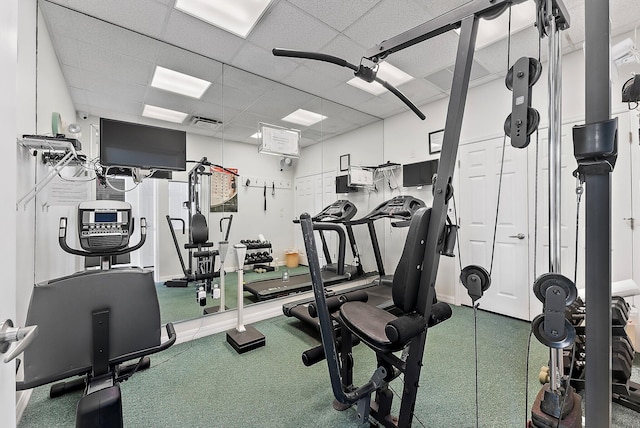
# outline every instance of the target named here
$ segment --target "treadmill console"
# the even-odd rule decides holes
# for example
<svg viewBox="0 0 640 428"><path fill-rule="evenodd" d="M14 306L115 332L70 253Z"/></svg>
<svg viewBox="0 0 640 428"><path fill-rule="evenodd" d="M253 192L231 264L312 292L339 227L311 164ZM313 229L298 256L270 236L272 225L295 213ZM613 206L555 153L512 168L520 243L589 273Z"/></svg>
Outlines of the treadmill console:
<svg viewBox="0 0 640 428"><path fill-rule="evenodd" d="M127 247L129 243L129 239L133 229L131 206L128 202L102 200L90 201L80 203L78 207L78 234L81 247L85 250L90 252L103 251L114 251L123 249Z"/></svg>
<svg viewBox="0 0 640 428"><path fill-rule="evenodd" d="M351 202L347 200L338 200L325 208L318 214L311 219L315 222L328 222L337 223L346 222L352 219L357 212L356 206Z"/></svg>
<svg viewBox="0 0 640 428"><path fill-rule="evenodd" d="M421 200L408 195L400 195L382 203L366 216L372 220L384 217L401 220L410 220L413 214L420 208L425 207L425 203Z"/></svg>

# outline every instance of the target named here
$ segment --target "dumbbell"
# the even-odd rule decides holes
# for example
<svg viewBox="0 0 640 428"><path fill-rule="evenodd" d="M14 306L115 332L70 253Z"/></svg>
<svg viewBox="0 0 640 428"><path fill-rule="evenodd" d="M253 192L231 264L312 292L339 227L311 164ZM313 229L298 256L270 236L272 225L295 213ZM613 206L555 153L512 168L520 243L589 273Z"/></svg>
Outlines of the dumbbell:
<svg viewBox="0 0 640 428"><path fill-rule="evenodd" d="M630 307L627 302L623 298L618 296L614 296L611 303L612 321L612 325L617 326L626 326L629 318L629 313Z"/></svg>

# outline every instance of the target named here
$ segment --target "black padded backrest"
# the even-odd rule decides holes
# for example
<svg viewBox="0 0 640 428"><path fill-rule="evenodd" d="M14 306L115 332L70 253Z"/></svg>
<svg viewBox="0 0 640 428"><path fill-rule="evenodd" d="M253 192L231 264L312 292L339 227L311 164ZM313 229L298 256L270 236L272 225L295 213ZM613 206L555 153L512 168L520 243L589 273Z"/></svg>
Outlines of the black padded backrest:
<svg viewBox="0 0 640 428"><path fill-rule="evenodd" d="M205 217L201 213L197 213L192 216L191 223L191 239L193 244L205 244L208 240L208 228Z"/></svg>
<svg viewBox="0 0 640 428"><path fill-rule="evenodd" d="M431 212L430 208L420 208L413 215L410 224L409 229L401 257L394 274L392 286L392 295L395 306L402 311L406 313L413 311L416 306L419 288L428 229Z"/></svg>
<svg viewBox="0 0 640 428"><path fill-rule="evenodd" d="M25 386L29 388L67 378L74 375L88 373L92 368L92 312L106 309L110 311L109 331L109 360L115 359L121 356L160 345L161 335L161 324L159 304L152 272L134 268L99 271L87 271L36 285L33 290L25 325L38 325L38 334L30 345L25 349L23 361Z"/></svg>

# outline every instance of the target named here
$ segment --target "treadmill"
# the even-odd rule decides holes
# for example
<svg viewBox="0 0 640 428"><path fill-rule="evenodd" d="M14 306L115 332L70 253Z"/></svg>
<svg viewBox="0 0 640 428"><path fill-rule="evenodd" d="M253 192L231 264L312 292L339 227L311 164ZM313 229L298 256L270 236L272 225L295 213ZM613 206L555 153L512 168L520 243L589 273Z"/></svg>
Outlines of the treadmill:
<svg viewBox="0 0 640 428"><path fill-rule="evenodd" d="M353 203L347 200L339 200L326 207L312 219L314 223L332 223L345 225L352 252L356 264L345 266L344 262L345 256L346 240L343 233L338 233L339 240L338 257L337 263L332 263L328 246L322 230L319 231L324 254L327 262L322 271L322 278L325 285L331 285L351 280L363 274L363 270L359 262L359 257L352 230L349 221L355 216L357 209ZM288 281L284 281L280 278L258 281L244 284L244 290L252 294L260 301L311 290L312 286L310 273L288 277ZM299 220L294 220L294 223L299 223Z"/></svg>
<svg viewBox="0 0 640 428"><path fill-rule="evenodd" d="M391 227L408 227L414 213L421 207L425 207L425 203L421 200L408 195L399 195L382 203L368 214L357 220L349 221L346 225L349 231L353 226L366 224L368 228L374 255L378 271L378 278L367 284L349 289L337 294L327 290L327 296L342 302L354 300L366 301L370 304L389 310L393 309L391 290L393 275L386 275L374 223L378 219L388 218L392 220ZM314 302L314 298L283 304L283 313L287 316L296 318L308 324L319 326L318 317L312 317L309 312L309 304Z"/></svg>

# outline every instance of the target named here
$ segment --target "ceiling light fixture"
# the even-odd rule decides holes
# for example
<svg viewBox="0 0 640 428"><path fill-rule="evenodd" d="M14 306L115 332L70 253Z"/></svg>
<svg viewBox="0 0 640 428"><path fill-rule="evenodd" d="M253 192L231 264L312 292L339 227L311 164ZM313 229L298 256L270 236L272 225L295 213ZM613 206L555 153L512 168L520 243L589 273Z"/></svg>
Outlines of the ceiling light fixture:
<svg viewBox="0 0 640 428"><path fill-rule="evenodd" d="M271 2L271 0L246 0L242 1L232 0L219 0L215 1L199 0L177 0L174 7L179 10L245 39L262 16Z"/></svg>
<svg viewBox="0 0 640 428"><path fill-rule="evenodd" d="M175 123L182 123L187 116L187 113L185 113L173 110L145 104L142 115L146 117L167 121Z"/></svg>
<svg viewBox="0 0 640 428"><path fill-rule="evenodd" d="M396 87L415 78L394 66L386 62L382 62L379 66L376 76ZM387 90L379 83L374 81L374 82L369 83L359 77L355 77L348 81L348 84L357 88L368 92L374 95L380 95Z"/></svg>
<svg viewBox="0 0 640 428"><path fill-rule="evenodd" d="M200 99L204 93L210 86L211 82L186 74L162 67L158 66L157 65L152 79L151 86L157 88L187 96L198 99Z"/></svg>
<svg viewBox="0 0 640 428"><path fill-rule="evenodd" d="M305 126L310 126L323 120L327 118L327 116L302 109L299 109L281 119L287 122L294 123Z"/></svg>

